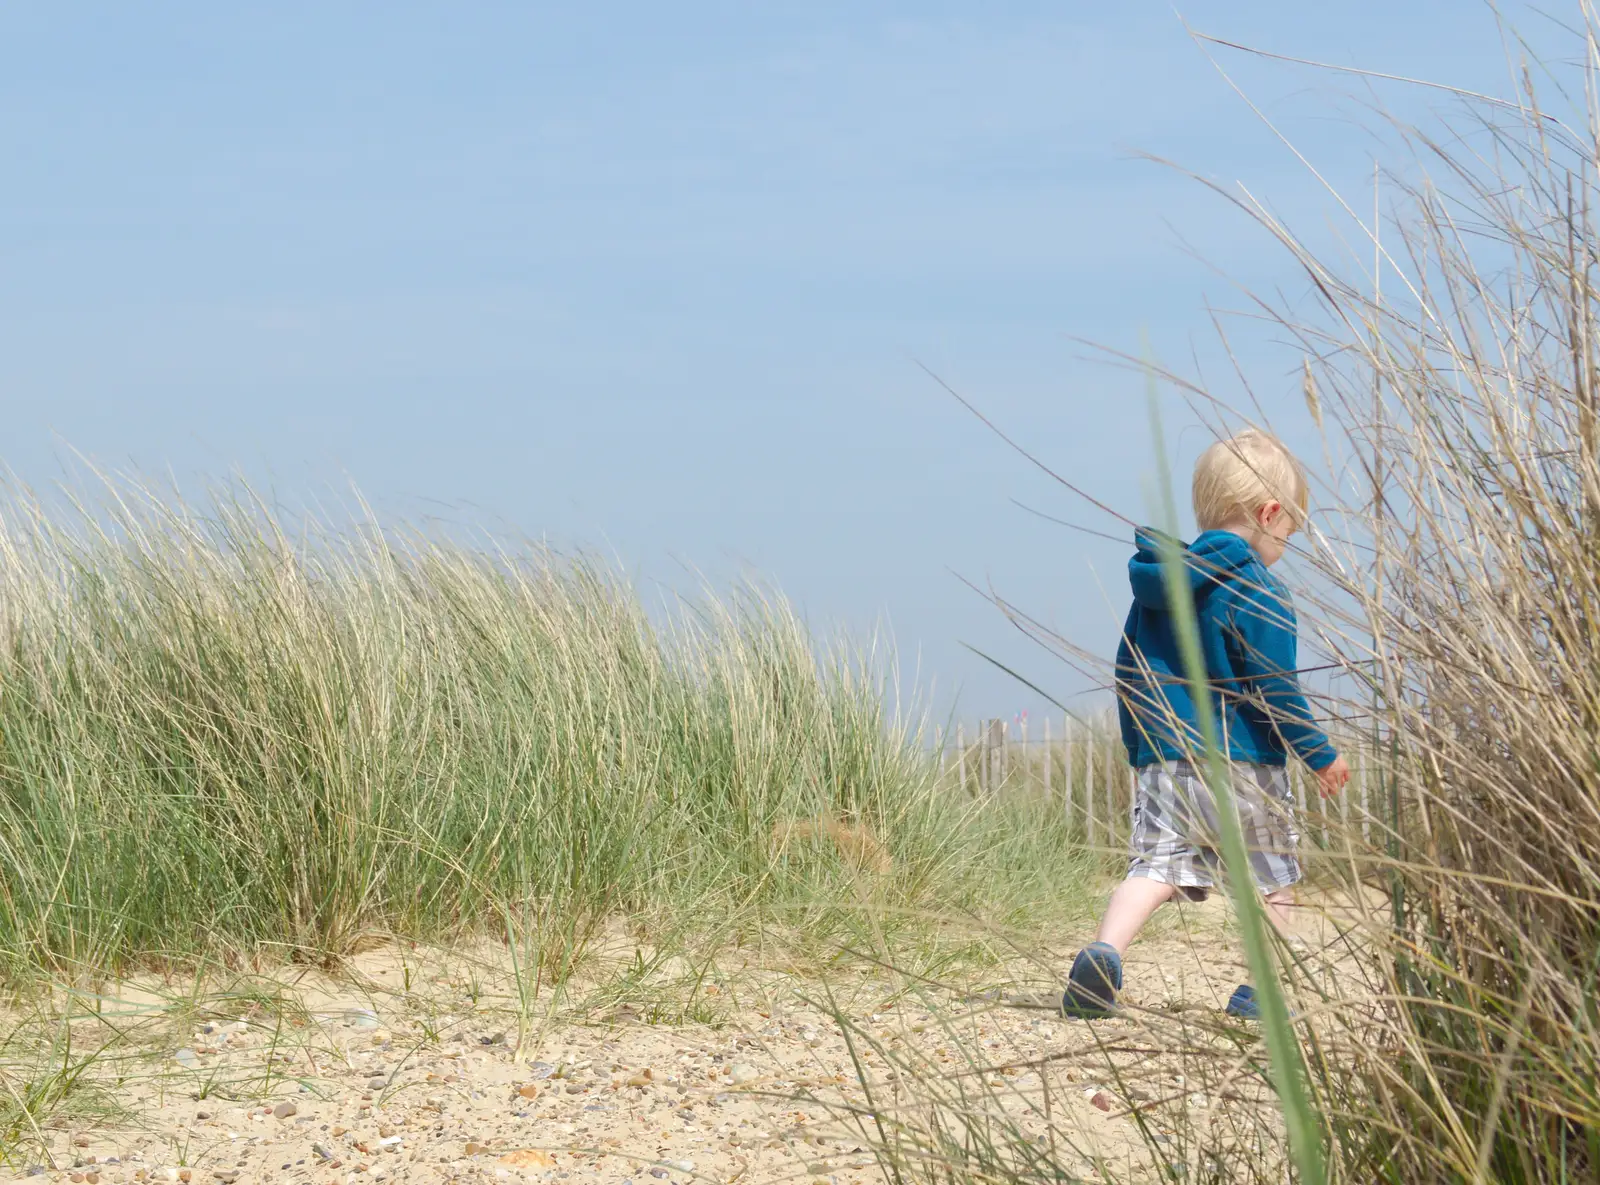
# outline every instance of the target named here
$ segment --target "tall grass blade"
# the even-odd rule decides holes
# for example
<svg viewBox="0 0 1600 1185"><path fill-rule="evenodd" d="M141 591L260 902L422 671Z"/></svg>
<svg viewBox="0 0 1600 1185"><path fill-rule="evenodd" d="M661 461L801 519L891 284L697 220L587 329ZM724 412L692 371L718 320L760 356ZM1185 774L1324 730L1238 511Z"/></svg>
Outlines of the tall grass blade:
<svg viewBox="0 0 1600 1185"><path fill-rule="evenodd" d="M1302 1181L1318 1185L1327 1179L1321 1126L1305 1080L1305 1067L1276 965L1265 907L1252 879L1249 857L1236 807L1228 756L1221 746L1184 554L1178 539L1177 516L1166 458L1155 373L1146 367L1153 442L1158 459L1160 554L1169 606L1200 733L1199 740L1206 782L1216 803L1224 865L1261 1014L1260 1024L1268 1047L1274 1085L1282 1107L1292 1158Z"/></svg>

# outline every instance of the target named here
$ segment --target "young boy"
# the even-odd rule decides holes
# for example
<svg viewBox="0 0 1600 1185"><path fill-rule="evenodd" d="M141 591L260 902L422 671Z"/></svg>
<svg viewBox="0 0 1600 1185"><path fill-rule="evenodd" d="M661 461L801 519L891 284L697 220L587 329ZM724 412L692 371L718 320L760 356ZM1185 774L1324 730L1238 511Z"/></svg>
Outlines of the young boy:
<svg viewBox="0 0 1600 1185"><path fill-rule="evenodd" d="M1349 768L1315 724L1296 677L1296 619L1285 587L1268 572L1307 513L1308 491L1303 471L1281 443L1263 432L1250 430L1209 446L1196 465L1191 492L1201 535L1185 550L1186 574L1194 604L1213 708L1232 771L1233 791L1256 885L1266 895L1269 917L1283 931L1293 902L1291 888L1300 878L1286 761L1291 752L1316 773L1323 796L1336 794L1349 779ZM1112 895L1094 942L1077 954L1061 1004L1066 1015L1093 1019L1113 1013L1127 947L1157 908L1179 894L1201 901L1213 886L1219 865L1216 802L1200 771L1202 760L1197 718L1168 608L1168 592L1155 532L1140 530L1129 569L1134 598L1117 654L1116 678L1122 739L1137 776L1128 874ZM1257 1017L1253 988L1242 984L1228 1003L1229 1015Z"/></svg>

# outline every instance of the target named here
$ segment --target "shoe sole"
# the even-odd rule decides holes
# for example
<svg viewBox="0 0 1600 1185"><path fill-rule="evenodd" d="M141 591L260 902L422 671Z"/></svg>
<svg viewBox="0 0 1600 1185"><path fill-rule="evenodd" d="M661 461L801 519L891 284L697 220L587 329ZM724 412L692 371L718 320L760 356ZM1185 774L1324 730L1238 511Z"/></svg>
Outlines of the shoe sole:
<svg viewBox="0 0 1600 1185"><path fill-rule="evenodd" d="M1117 1017L1121 1010L1114 1005L1109 1007L1096 1004L1068 1003L1064 998L1060 1006L1060 1014L1067 1019L1092 1020L1107 1019Z"/></svg>

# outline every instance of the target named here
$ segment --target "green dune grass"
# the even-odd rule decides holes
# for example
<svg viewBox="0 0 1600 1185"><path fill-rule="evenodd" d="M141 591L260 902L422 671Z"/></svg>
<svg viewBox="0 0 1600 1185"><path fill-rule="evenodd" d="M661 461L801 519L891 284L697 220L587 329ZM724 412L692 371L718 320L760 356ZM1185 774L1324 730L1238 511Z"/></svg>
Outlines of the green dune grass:
<svg viewBox="0 0 1600 1185"><path fill-rule="evenodd" d="M530 545L482 550L375 527L340 533L313 524L295 538L243 489L226 491L203 511L115 482L104 497L62 516L20 495L3 508L0 690L0 954L12 973L110 971L139 962L218 955L328 959L381 932L436 940L516 922L541 934L547 973L559 977L585 935L607 918L632 916L664 930L779 925L814 940L844 943L975 914L994 919L1057 902L1084 878L1056 816L1024 801L982 804L940 779L916 726L894 718L892 673L879 652L816 643L786 604L752 589L651 614L614 570ZM836 817L880 843L893 863L885 874L827 839L773 840L778 823Z"/></svg>

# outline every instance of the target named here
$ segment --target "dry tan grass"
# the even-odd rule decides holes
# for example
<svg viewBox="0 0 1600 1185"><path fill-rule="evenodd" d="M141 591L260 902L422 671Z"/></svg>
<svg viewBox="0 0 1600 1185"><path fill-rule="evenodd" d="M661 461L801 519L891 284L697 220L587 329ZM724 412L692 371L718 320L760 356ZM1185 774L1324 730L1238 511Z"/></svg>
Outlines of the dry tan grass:
<svg viewBox="0 0 1600 1185"><path fill-rule="evenodd" d="M893 871L893 861L887 849L868 823L836 817L783 821L774 825L770 835L770 843L776 857L790 844L825 838L831 842L841 858L851 865L879 876L886 876Z"/></svg>

